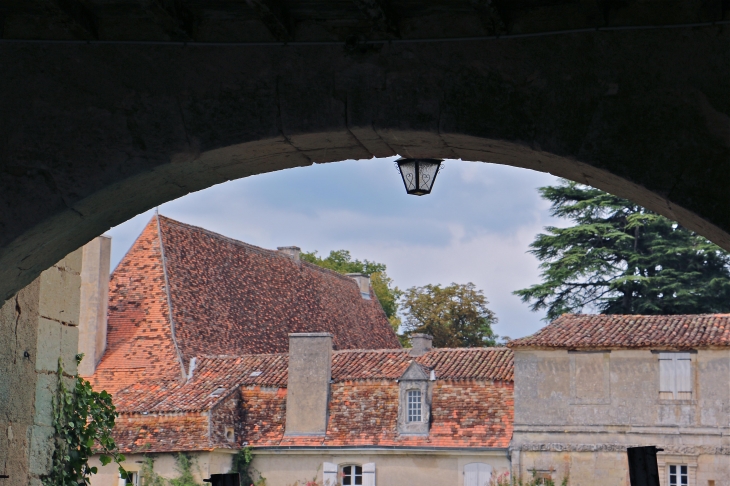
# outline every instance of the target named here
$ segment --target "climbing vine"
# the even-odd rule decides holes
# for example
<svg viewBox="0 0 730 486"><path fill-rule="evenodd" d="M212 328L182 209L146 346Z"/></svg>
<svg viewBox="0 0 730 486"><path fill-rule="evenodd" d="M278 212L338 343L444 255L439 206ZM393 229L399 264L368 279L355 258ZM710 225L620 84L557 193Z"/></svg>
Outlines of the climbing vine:
<svg viewBox="0 0 730 486"><path fill-rule="evenodd" d="M101 465L107 465L112 461L116 462L123 478L127 475L120 463L126 459L117 451L117 447L111 434L117 414L110 394L105 391L97 392L93 390L90 383L76 374L71 376L73 389L69 389L64 378L63 362L59 357L58 366L58 387L56 395L53 399L53 424L55 431L55 446L51 472L43 483L48 486L70 486L89 485L90 476L97 473L97 467L89 466L88 460L95 453L101 451L100 459ZM83 358L83 354L78 354L75 358L78 365Z"/></svg>
<svg viewBox="0 0 730 486"><path fill-rule="evenodd" d="M251 447L246 446L233 457L232 472L238 472L240 475L240 482L241 486L264 486L266 483L266 479L256 470L251 465L253 459L253 455ZM258 479L254 481L254 477L258 477Z"/></svg>

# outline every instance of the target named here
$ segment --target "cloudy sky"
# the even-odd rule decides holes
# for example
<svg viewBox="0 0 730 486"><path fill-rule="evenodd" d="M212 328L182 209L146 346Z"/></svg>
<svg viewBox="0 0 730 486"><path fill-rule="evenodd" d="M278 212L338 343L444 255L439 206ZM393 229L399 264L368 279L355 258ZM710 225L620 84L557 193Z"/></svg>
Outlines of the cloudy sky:
<svg viewBox="0 0 730 486"><path fill-rule="evenodd" d="M158 209L163 215L265 248L293 245L325 255L331 250L348 249L355 258L385 263L389 275L401 289L428 284L473 283L484 291L499 319L495 332L515 338L533 333L542 326L542 314L532 312L510 292L538 282L538 262L526 252L529 244L544 226L559 223L549 216L547 203L539 198L536 188L555 183L557 179L547 174L493 164L447 160L431 195L422 197L407 196L392 158L321 164L266 174L221 184L165 204ZM112 269L118 263L154 213L150 210L106 232L112 237Z"/></svg>

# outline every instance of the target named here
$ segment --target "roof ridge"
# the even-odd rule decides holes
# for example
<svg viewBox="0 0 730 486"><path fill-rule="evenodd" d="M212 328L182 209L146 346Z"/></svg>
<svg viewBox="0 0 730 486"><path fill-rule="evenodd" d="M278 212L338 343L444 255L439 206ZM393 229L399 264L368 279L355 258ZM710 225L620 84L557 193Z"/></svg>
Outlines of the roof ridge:
<svg viewBox="0 0 730 486"><path fill-rule="evenodd" d="M405 352L410 350L411 348L382 348L378 349L353 349L333 350L333 354L358 353L380 353L401 352Z"/></svg>
<svg viewBox="0 0 730 486"><path fill-rule="evenodd" d="M719 317L730 317L730 313L710 313L688 314L594 314L572 313L564 313L554 320L553 322L564 317L569 318L605 318L609 319L620 318L677 318L700 317L708 316Z"/></svg>
<svg viewBox="0 0 730 486"><path fill-rule="evenodd" d="M509 350L509 348L502 346L491 346L487 347L467 347L445 348L433 348L428 352L462 351L473 352L486 350L491 351Z"/></svg>
<svg viewBox="0 0 730 486"><path fill-rule="evenodd" d="M288 356L288 353L262 353L258 354L231 355L196 355L195 357L199 359L240 359L252 357L275 357Z"/></svg>
<svg viewBox="0 0 730 486"><path fill-rule="evenodd" d="M308 261L300 260L302 263L308 267L324 273L328 273L341 279L345 281L350 281L355 282L354 279L346 275L340 273L334 270L314 264Z"/></svg>
<svg viewBox="0 0 730 486"><path fill-rule="evenodd" d="M284 258L289 258L288 256L277 250L268 249L247 243L201 227L192 225L175 220L164 216L160 215L158 216L171 224L177 225L187 229L201 232L209 236L226 241L235 245L244 247L256 252Z"/></svg>

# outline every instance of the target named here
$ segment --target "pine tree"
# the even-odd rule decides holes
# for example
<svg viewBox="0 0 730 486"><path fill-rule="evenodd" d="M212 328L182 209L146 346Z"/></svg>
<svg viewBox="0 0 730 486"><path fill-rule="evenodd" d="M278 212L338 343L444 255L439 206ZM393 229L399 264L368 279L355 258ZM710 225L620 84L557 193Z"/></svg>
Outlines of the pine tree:
<svg viewBox="0 0 730 486"><path fill-rule="evenodd" d="M629 201L575 182L562 181L560 185L540 188L541 196L552 203L551 212L553 216L571 220L574 224L566 228L546 227L546 234L538 234L529 251L540 260L542 283L514 292L535 311L546 309L546 319L551 320L567 312L595 311L606 314L674 314L721 313L730 311L730 259L729 254L704 238L674 222Z"/></svg>

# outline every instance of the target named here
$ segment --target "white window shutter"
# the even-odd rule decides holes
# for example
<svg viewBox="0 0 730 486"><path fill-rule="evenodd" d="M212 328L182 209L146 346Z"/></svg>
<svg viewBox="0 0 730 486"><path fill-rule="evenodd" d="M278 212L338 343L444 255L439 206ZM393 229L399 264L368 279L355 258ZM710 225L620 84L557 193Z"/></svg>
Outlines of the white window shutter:
<svg viewBox="0 0 730 486"><path fill-rule="evenodd" d="M660 371L660 392L670 392L674 394L676 390L675 363L673 356L674 353L660 353L659 357Z"/></svg>
<svg viewBox="0 0 730 486"><path fill-rule="evenodd" d="M126 485L126 481L124 477L123 478L121 474L119 476L118 482L118 486L124 486Z"/></svg>
<svg viewBox="0 0 730 486"><path fill-rule="evenodd" d="M337 486L337 481L338 469L336 464L327 462L323 462L323 486Z"/></svg>
<svg viewBox="0 0 730 486"><path fill-rule="evenodd" d="M676 353L676 390L678 393L685 392L692 392L691 379L691 361L689 353Z"/></svg>
<svg viewBox="0 0 730 486"><path fill-rule="evenodd" d="M479 480L478 475L478 463L471 463L465 465L464 470L464 486L479 486L478 481Z"/></svg>
<svg viewBox="0 0 730 486"><path fill-rule="evenodd" d="M491 481L492 468L490 465L482 463L478 463L478 472L479 470L478 479L478 486L488 486L490 479Z"/></svg>
<svg viewBox="0 0 730 486"><path fill-rule="evenodd" d="M363 481L363 486L376 486L375 475L375 463L366 463L362 465Z"/></svg>

